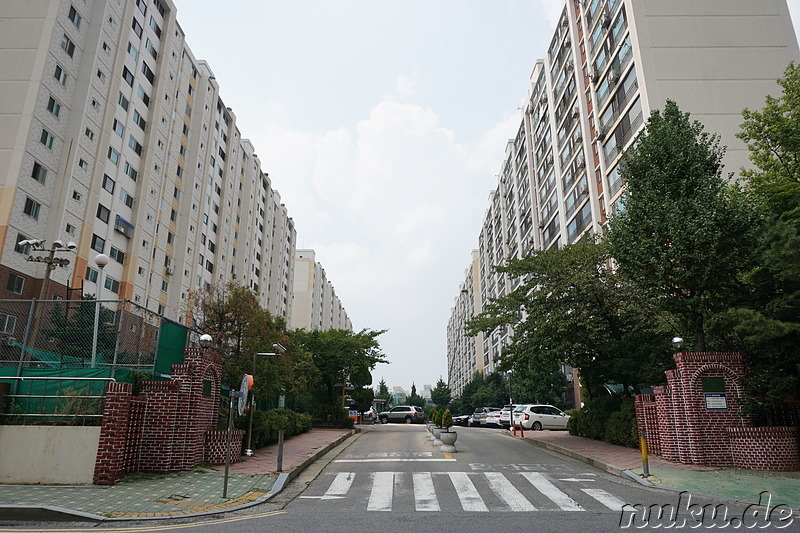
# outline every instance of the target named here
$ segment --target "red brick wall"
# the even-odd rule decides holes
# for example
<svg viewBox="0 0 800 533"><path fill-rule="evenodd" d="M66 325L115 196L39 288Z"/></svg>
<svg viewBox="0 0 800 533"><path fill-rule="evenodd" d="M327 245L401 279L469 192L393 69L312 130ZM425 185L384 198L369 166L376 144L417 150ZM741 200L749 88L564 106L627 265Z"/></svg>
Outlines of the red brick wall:
<svg viewBox="0 0 800 533"><path fill-rule="evenodd" d="M205 433L204 459L203 462L209 464L216 465L225 463L225 457L227 449L227 431L212 430ZM232 432L231 447L231 462L239 460L242 452L242 443L246 432L243 430L236 430Z"/></svg>
<svg viewBox="0 0 800 533"><path fill-rule="evenodd" d="M734 465L739 468L749 469L791 471L800 470L800 448L798 444L798 427L759 427L757 428L728 428L727 432L729 436Z"/></svg>

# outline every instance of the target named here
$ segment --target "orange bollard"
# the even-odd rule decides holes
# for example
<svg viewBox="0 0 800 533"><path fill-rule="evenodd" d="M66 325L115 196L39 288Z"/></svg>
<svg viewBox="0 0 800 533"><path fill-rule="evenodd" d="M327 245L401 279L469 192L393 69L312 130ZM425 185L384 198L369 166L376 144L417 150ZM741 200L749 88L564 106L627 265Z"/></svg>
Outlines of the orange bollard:
<svg viewBox="0 0 800 533"><path fill-rule="evenodd" d="M520 438L524 438L524 428L521 424L520 427Z"/></svg>
<svg viewBox="0 0 800 533"><path fill-rule="evenodd" d="M515 436L516 438L516 425L513 425L512 423L512 436Z"/></svg>

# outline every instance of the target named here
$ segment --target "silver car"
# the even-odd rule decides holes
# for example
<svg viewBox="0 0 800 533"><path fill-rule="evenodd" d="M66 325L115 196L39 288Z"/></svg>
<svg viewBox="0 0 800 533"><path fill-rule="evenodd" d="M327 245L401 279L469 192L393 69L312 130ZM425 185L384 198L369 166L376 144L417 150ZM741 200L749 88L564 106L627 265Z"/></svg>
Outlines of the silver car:
<svg viewBox="0 0 800 533"><path fill-rule="evenodd" d="M517 406L513 412L513 420L516 427L522 427L525 429L540 430L544 429L563 430L567 428L567 423L570 417L559 409L551 405L541 404L526 404Z"/></svg>

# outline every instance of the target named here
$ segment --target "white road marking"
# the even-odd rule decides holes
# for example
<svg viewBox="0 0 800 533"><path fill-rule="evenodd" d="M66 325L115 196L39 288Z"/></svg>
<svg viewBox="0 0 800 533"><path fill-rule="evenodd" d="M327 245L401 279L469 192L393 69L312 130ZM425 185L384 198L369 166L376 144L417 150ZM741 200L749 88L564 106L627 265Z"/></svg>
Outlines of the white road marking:
<svg viewBox="0 0 800 533"><path fill-rule="evenodd" d="M376 472L374 475L372 489L367 508L370 511L391 511L392 507L393 492L394 486L394 472Z"/></svg>
<svg viewBox="0 0 800 533"><path fill-rule="evenodd" d="M545 496L556 504L561 510L568 511L585 511L582 507L565 493L560 490L541 474L534 472L525 472L520 475L525 477L531 484Z"/></svg>
<svg viewBox="0 0 800 533"><path fill-rule="evenodd" d="M616 497L601 489L585 488L581 490L613 511L621 511L626 502Z"/></svg>
<svg viewBox="0 0 800 533"><path fill-rule="evenodd" d="M488 509L483 501L474 485L465 472L449 472L449 476L459 498L464 511L488 511Z"/></svg>
<svg viewBox="0 0 800 533"><path fill-rule="evenodd" d="M495 493L506 502L510 509L514 511L536 511L536 509L522 494L519 490L515 488L507 478L501 472L485 472L484 474L489 482L490 486Z"/></svg>
<svg viewBox="0 0 800 533"><path fill-rule="evenodd" d="M419 472L413 474L413 482L416 511L439 511L440 507L436 495L432 480L431 472Z"/></svg>
<svg viewBox="0 0 800 533"><path fill-rule="evenodd" d="M366 459L339 459L332 461L338 463L359 463L382 462L455 462L456 458L370 458Z"/></svg>
<svg viewBox="0 0 800 533"><path fill-rule="evenodd" d="M592 479L574 478L573 478L559 478L560 481L582 482L592 482L596 480Z"/></svg>
<svg viewBox="0 0 800 533"><path fill-rule="evenodd" d="M322 498L323 499L331 499L345 496L349 490L356 475L354 472L339 472Z"/></svg>

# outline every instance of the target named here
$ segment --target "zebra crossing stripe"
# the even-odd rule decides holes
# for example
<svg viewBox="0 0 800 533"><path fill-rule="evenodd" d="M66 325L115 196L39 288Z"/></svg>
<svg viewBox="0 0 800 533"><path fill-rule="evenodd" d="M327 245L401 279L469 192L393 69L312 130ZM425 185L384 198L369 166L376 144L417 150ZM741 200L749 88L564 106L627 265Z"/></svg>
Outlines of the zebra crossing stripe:
<svg viewBox="0 0 800 533"><path fill-rule="evenodd" d="M350 488L355 476L355 472L341 472L338 473L323 497L323 499L335 497L341 497L346 495Z"/></svg>
<svg viewBox="0 0 800 533"><path fill-rule="evenodd" d="M391 511L392 507L393 492L394 486L394 472L375 472L374 476L372 488L367 507L369 511Z"/></svg>
<svg viewBox="0 0 800 533"><path fill-rule="evenodd" d="M476 488L465 472L448 472L449 476L458 496L464 511L481 511L486 512L488 509L479 494Z"/></svg>
<svg viewBox="0 0 800 533"><path fill-rule="evenodd" d="M506 502L511 510L516 511L536 511L536 509L508 479L501 472L485 472L485 476L489 482L490 487L495 493L499 497Z"/></svg>
<svg viewBox="0 0 800 533"><path fill-rule="evenodd" d="M562 510L567 511L585 511L582 507L565 493L560 490L541 474L537 472L524 472L522 474L536 489L553 502Z"/></svg>
<svg viewBox="0 0 800 533"><path fill-rule="evenodd" d="M433 484L431 472L419 472L413 474L413 482L416 511L439 511L440 508Z"/></svg>
<svg viewBox="0 0 800 533"><path fill-rule="evenodd" d="M581 490L613 511L621 511L626 502L616 497L601 489L585 488Z"/></svg>

